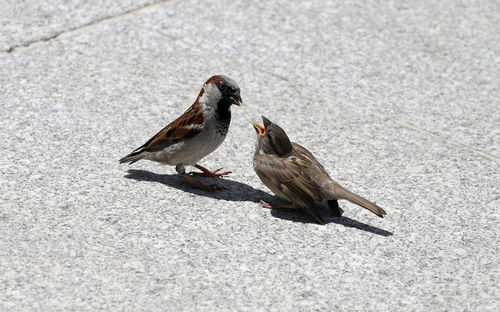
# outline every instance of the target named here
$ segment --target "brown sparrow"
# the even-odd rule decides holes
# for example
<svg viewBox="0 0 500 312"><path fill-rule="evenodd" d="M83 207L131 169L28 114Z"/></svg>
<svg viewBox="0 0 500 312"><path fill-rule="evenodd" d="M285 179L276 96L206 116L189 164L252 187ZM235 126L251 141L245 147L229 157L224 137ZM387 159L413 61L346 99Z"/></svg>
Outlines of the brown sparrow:
<svg viewBox="0 0 500 312"><path fill-rule="evenodd" d="M213 171L196 164L203 158L212 152L224 141L230 124L231 116L230 108L232 104L240 105L242 102L238 85L230 78L217 74L206 81L193 105L189 108L179 117L164 128L144 144L128 155L120 159L120 163L133 163L141 159L145 159L170 165L175 165L177 172L188 179L196 186L205 190L213 190L217 187L206 186L191 176L200 176L221 177L231 172L218 172L223 168ZM184 167L188 165L193 165L203 172L194 172L186 173Z"/></svg>
<svg viewBox="0 0 500 312"><path fill-rule="evenodd" d="M337 199L346 199L369 210L381 218L387 214L382 208L345 188L336 182L332 180L324 168L308 150L296 143L291 142L283 129L262 116L264 127L254 122L253 125L258 134L258 138L253 162L255 171L263 183L273 192L280 197L292 202L293 206L273 206L263 201L259 202L262 207L272 209L293 209L302 208L307 213L316 219L320 224L324 224L323 220L317 214L315 202L327 200L329 207L334 215L340 216L340 210Z"/></svg>

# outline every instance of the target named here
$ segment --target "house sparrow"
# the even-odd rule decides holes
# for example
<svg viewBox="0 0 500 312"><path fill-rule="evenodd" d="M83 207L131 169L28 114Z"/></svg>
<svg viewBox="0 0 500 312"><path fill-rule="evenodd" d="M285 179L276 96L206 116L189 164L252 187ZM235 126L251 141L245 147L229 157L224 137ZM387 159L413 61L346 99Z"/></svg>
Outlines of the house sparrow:
<svg viewBox="0 0 500 312"><path fill-rule="evenodd" d="M223 177L231 172L219 172L223 168L211 171L196 163L215 150L225 139L230 124L231 116L230 108L232 104L239 106L242 102L238 85L230 78L217 74L206 81L193 105L189 108L179 117L164 128L144 144L128 155L120 159L120 163L133 163L139 160L144 159L175 166L177 172L191 181L195 186L208 191L217 189L217 187L205 185L193 178L193 176ZM186 165L193 165L201 171L186 173L185 169Z"/></svg>
<svg viewBox="0 0 500 312"><path fill-rule="evenodd" d="M340 216L340 210L337 199L346 199L369 210L381 218L387 214L382 208L358 195L353 193L331 179L325 169L308 150L296 143L291 142L283 129L262 116L264 126L254 123L252 124L258 134L258 138L253 162L255 171L263 183L273 192L280 197L292 202L292 207L273 206L265 202L260 202L262 207L272 209L293 209L302 208L318 222L324 224L323 220L318 215L314 203L327 200L329 207L334 215Z"/></svg>

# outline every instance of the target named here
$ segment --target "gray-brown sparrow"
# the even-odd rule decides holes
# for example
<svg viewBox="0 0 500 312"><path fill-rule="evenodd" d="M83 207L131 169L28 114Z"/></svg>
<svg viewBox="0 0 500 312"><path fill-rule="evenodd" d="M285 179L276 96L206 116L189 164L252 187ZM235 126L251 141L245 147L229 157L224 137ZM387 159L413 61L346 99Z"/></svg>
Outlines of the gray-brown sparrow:
<svg viewBox="0 0 500 312"><path fill-rule="evenodd" d="M221 75L216 75L206 81L193 105L179 117L164 128L144 144L128 155L120 159L120 163L133 163L139 160L144 159L175 166L178 173L188 179L196 186L208 191L216 189L216 187L204 185L192 177L199 176L221 177L231 172L218 172L222 169L211 171L197 164L203 158L215 150L225 139L230 124L231 116L230 108L232 104L238 105L242 103L239 86L231 79ZM186 173L184 168L188 165L192 165L202 171Z"/></svg>
<svg viewBox="0 0 500 312"><path fill-rule="evenodd" d="M261 200L262 207L273 209L293 209L302 208L307 213L316 219L320 224L325 224L316 212L315 202L327 200L329 207L334 215L340 216L340 210L337 199L345 199L365 208L382 218L386 213L382 208L360 196L348 190L336 182L332 180L324 168L308 150L296 143L291 142L283 129L262 116L264 127L254 122L253 125L258 134L258 138L253 162L255 171L263 183L273 192L280 197L293 203L291 207L273 206Z"/></svg>

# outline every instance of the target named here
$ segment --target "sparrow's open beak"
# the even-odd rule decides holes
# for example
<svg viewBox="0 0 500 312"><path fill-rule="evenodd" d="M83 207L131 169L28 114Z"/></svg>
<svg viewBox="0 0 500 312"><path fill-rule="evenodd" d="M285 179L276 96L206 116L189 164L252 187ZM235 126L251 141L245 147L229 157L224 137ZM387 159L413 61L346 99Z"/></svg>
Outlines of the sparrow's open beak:
<svg viewBox="0 0 500 312"><path fill-rule="evenodd" d="M253 124L252 122L253 127L254 127L258 134L259 135L262 137L264 137L266 133L266 132L265 128L261 125L254 122Z"/></svg>
<svg viewBox="0 0 500 312"><path fill-rule="evenodd" d="M273 123L268 119L265 116L261 115L261 117L263 121L264 127L266 128Z"/></svg>
<svg viewBox="0 0 500 312"><path fill-rule="evenodd" d="M231 100L232 99L234 104L240 106L242 104L242 100L240 95L239 92L231 96Z"/></svg>

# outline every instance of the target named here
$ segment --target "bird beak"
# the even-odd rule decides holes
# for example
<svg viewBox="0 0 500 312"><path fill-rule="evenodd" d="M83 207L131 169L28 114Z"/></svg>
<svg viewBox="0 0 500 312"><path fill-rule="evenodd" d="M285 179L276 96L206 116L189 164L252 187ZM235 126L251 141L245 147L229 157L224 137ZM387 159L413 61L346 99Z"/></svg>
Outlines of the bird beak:
<svg viewBox="0 0 500 312"><path fill-rule="evenodd" d="M237 93L233 95L232 94L231 99L232 99L234 104L240 106L242 104L242 100L240 95L241 94Z"/></svg>
<svg viewBox="0 0 500 312"><path fill-rule="evenodd" d="M268 119L265 116L261 115L261 117L263 121L264 127L266 128L271 124L273 123Z"/></svg>
<svg viewBox="0 0 500 312"><path fill-rule="evenodd" d="M254 122L255 123L252 123L253 126L257 132L259 136L264 137L266 133L266 129L261 125Z"/></svg>

